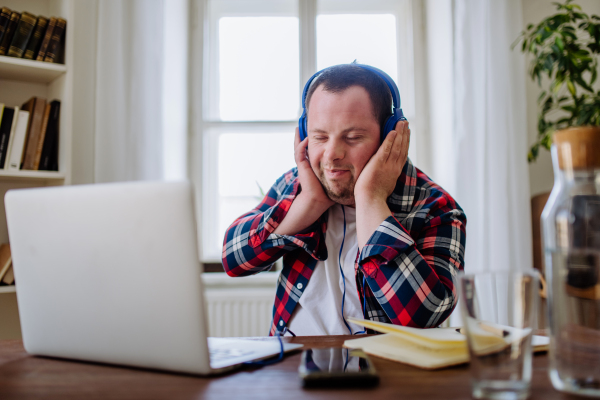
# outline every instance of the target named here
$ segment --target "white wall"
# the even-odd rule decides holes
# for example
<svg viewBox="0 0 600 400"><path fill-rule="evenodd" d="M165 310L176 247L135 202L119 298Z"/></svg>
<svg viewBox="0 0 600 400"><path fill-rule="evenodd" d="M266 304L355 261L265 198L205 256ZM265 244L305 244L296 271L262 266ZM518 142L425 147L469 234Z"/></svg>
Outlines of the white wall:
<svg viewBox="0 0 600 400"><path fill-rule="evenodd" d="M541 149L537 161L529 164L530 184L530 192L531 196L550 191L553 185L553 175L550 154L545 149ZM530 23L537 24L544 18L556 13L556 6L552 4L555 0L523 0L523 18L524 28ZM527 76L526 90L527 102L527 123L529 143L533 143L537 136L537 99L542 90ZM600 0L576 0L575 3L580 5L585 13L589 15L600 15Z"/></svg>
<svg viewBox="0 0 600 400"><path fill-rule="evenodd" d="M95 88L97 12L97 0L79 0L74 3L75 9L75 17L70 27L75 30L73 36L74 40L73 85L73 123L71 180L72 184L94 183L94 156L95 152L94 145L95 107Z"/></svg>

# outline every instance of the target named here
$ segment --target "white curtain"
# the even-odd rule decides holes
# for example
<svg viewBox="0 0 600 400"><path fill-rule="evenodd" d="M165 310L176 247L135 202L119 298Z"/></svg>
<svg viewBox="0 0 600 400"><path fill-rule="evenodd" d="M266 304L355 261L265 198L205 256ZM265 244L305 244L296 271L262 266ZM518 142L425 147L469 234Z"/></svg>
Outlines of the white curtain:
<svg viewBox="0 0 600 400"><path fill-rule="evenodd" d="M432 177L453 195L467 215L465 273L507 270L528 270L532 268L532 252L529 181L526 157L527 147L525 81L526 68L524 59L517 49L511 51L511 45L522 29L521 0L426 0L424 4L425 22L424 44L427 56L427 94L428 114L424 142L430 150L423 167ZM450 318L450 325L462 325L458 307ZM503 303L486 305L492 307L504 307Z"/></svg>
<svg viewBox="0 0 600 400"><path fill-rule="evenodd" d="M525 82L526 72L525 61L518 49L511 50L511 45L523 28L521 0L426 0L425 5L425 41L427 49L428 76L429 132L427 139L431 151L430 161L425 165L426 171L455 197L467 214L467 239L465 272L507 270L526 270L532 268L532 259L528 170L526 158L527 148Z"/></svg>
<svg viewBox="0 0 600 400"><path fill-rule="evenodd" d="M187 1L139 0L102 0L97 3L97 24L95 120L95 157L94 164L95 182L142 180L180 179L186 177L187 97L186 87L187 71Z"/></svg>
<svg viewBox="0 0 600 400"><path fill-rule="evenodd" d="M493 270L527 270L532 268L532 250L529 183L526 157L527 151L526 103L525 94L525 60L517 49L511 51L511 45L523 30L521 0L453 0L454 72L454 96L453 100L456 167L456 196L467 215L467 242L465 270L469 272Z"/></svg>

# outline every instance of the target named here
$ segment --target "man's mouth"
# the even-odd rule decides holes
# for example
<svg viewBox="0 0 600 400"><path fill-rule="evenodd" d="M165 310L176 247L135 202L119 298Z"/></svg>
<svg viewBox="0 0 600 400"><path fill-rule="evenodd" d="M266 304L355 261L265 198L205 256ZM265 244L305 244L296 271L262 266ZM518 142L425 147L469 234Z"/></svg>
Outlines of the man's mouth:
<svg viewBox="0 0 600 400"><path fill-rule="evenodd" d="M350 173L350 171L346 169L325 169L324 171L327 178L334 179L338 179L344 177L348 174Z"/></svg>

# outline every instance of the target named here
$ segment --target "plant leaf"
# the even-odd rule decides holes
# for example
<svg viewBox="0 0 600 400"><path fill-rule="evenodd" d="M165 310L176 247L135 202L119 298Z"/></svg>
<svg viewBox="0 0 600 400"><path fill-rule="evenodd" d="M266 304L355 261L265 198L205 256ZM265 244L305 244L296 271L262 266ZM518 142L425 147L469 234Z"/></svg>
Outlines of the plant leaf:
<svg viewBox="0 0 600 400"><path fill-rule="evenodd" d="M578 76L578 77L575 78L576 83L578 84L586 90L592 93L594 92L593 88L590 87L582 78Z"/></svg>
<svg viewBox="0 0 600 400"><path fill-rule="evenodd" d="M540 144L547 149L550 150L552 143L552 136L548 131L540 141Z"/></svg>
<svg viewBox="0 0 600 400"><path fill-rule="evenodd" d="M564 43L561 37L562 36L557 36L555 40L556 45L561 52L564 51Z"/></svg>
<svg viewBox="0 0 600 400"><path fill-rule="evenodd" d="M546 96L547 92L544 90L539 96L537 102L540 103L545 96Z"/></svg>
<svg viewBox="0 0 600 400"><path fill-rule="evenodd" d="M566 82L569 92L574 96L576 96L576 89L573 83L569 78Z"/></svg>

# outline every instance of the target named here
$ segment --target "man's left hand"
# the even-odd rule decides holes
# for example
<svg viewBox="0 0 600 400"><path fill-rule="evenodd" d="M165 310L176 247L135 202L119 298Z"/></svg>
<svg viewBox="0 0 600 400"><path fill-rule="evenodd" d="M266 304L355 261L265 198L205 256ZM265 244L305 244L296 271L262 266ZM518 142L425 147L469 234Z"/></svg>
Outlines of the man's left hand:
<svg viewBox="0 0 600 400"><path fill-rule="evenodd" d="M399 121L396 125L395 130L390 132L378 150L371 158L360 174L355 185L354 194L357 205L360 202L366 204L381 201L386 201L388 197L392 194L398 179L407 160L410 138L410 132L408 121Z"/></svg>

